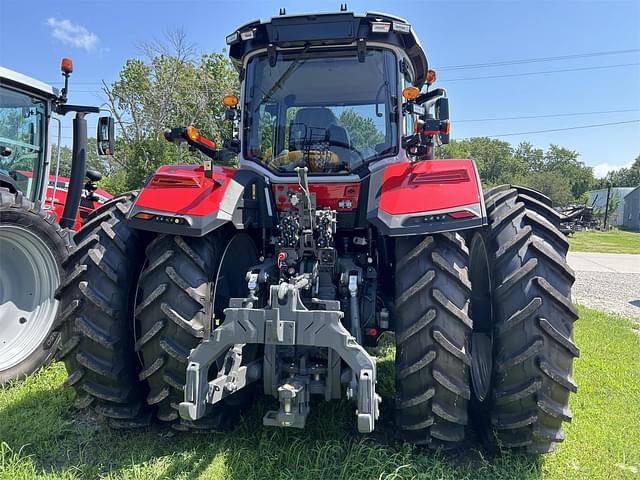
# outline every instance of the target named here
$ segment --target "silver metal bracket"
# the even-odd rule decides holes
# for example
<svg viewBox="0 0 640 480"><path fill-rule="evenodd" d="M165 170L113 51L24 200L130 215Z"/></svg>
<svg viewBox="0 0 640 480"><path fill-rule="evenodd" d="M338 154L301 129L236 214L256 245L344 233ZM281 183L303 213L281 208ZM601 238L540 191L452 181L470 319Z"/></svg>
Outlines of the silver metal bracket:
<svg viewBox="0 0 640 480"><path fill-rule="evenodd" d="M309 405L310 393L303 379L292 379L278 387L278 398L280 402L280 410L267 412L263 419L263 425L268 426L304 428L309 411Z"/></svg>
<svg viewBox="0 0 640 480"><path fill-rule="evenodd" d="M376 393L376 362L341 323L344 313L336 309L308 310L301 301L298 289L290 285L283 299L278 296L279 285L270 286L270 298L267 307L262 309L248 308L249 299L232 299L229 308L225 309L225 319L222 325L211 332L211 336L191 351L186 370L185 399L179 406L180 417L189 420L196 420L205 416L207 404L215 404L227 394L229 385L240 386L244 374L246 385L247 371L240 365L232 376L233 369L222 372L214 381L208 382L208 372L211 365L236 345L252 344L326 347L334 351L350 368L356 377L357 419L358 431L365 433L373 431L379 412L380 397ZM294 385L293 389L278 390L278 396L281 400L290 395L291 400L305 397L305 389L299 389ZM231 351L230 355L234 366L233 356L238 354Z"/></svg>
<svg viewBox="0 0 640 480"><path fill-rule="evenodd" d="M245 366L241 366L242 358L242 349L245 345L236 345L230 349L225 358L224 366L218 374L216 378L210 382L206 398L206 402L210 404L215 404L227 396L232 394L257 380L261 377L262 363L260 360L256 360Z"/></svg>

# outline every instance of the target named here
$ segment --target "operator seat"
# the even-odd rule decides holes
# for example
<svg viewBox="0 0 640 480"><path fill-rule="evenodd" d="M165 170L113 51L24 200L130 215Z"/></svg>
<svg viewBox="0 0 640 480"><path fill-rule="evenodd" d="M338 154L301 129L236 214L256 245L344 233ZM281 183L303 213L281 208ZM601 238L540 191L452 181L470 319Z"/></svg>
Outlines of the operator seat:
<svg viewBox="0 0 640 480"><path fill-rule="evenodd" d="M293 151L298 150L304 150L306 144L322 143L326 138L330 141L329 150L337 155L343 165L349 165L351 157L350 140L348 133L345 128L340 125L338 120L330 109L323 107L306 107L297 111L295 116L290 125L289 150Z"/></svg>

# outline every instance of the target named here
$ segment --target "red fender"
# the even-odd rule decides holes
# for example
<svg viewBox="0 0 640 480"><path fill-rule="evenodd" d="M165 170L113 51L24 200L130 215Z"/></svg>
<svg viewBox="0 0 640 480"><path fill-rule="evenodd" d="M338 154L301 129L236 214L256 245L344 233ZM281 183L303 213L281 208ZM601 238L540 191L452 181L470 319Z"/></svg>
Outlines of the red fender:
<svg viewBox="0 0 640 480"><path fill-rule="evenodd" d="M419 234L475 228L486 224L486 216L480 182L476 167L472 160L426 160L428 161L391 163L372 175L369 201L368 216L369 221L378 227L384 234L393 235Z"/></svg>
<svg viewBox="0 0 640 480"><path fill-rule="evenodd" d="M189 236L202 236L230 221L238 228L243 228L255 221L259 204L265 198L262 192L261 179L254 173L229 167L213 166L211 177L205 175L203 165L169 165L160 167L144 186L127 216L130 225L135 228L155 232Z"/></svg>

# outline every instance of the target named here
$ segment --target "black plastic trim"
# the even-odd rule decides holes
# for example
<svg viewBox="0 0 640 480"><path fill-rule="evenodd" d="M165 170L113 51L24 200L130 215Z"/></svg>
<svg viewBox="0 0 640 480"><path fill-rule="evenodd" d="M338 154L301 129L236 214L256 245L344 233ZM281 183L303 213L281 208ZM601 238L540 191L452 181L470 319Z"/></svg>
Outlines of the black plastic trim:
<svg viewBox="0 0 640 480"><path fill-rule="evenodd" d="M377 21L406 23L402 19L385 13L367 13L363 16L348 12L335 13L306 14L276 17L264 22L254 22L239 27L236 31L255 29L255 35L253 39L235 42L229 46L229 56L240 70L244 56L256 50L267 48L271 45L283 48L298 47L308 44L312 46L349 45L361 40L384 43L398 47L405 51L409 58L416 76L414 83L419 88L425 83L428 68L427 57L412 29L407 32L397 32L392 28L386 33L372 32L371 22Z"/></svg>

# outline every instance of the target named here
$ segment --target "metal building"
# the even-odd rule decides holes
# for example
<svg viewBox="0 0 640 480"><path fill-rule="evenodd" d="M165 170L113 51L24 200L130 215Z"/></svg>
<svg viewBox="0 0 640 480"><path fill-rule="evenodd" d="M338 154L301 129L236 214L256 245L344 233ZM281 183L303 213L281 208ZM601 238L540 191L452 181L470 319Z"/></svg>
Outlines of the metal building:
<svg viewBox="0 0 640 480"><path fill-rule="evenodd" d="M640 231L640 186L638 186L624 197L624 202L623 225L626 228Z"/></svg>
<svg viewBox="0 0 640 480"><path fill-rule="evenodd" d="M611 190L611 197L618 197L620 200L617 209L609 212L608 225L615 226L623 226L624 205L625 197L635 189L632 187L613 187ZM607 195L607 189L605 188L588 192L589 198L587 205L593 207L595 212L604 212L605 210Z"/></svg>

